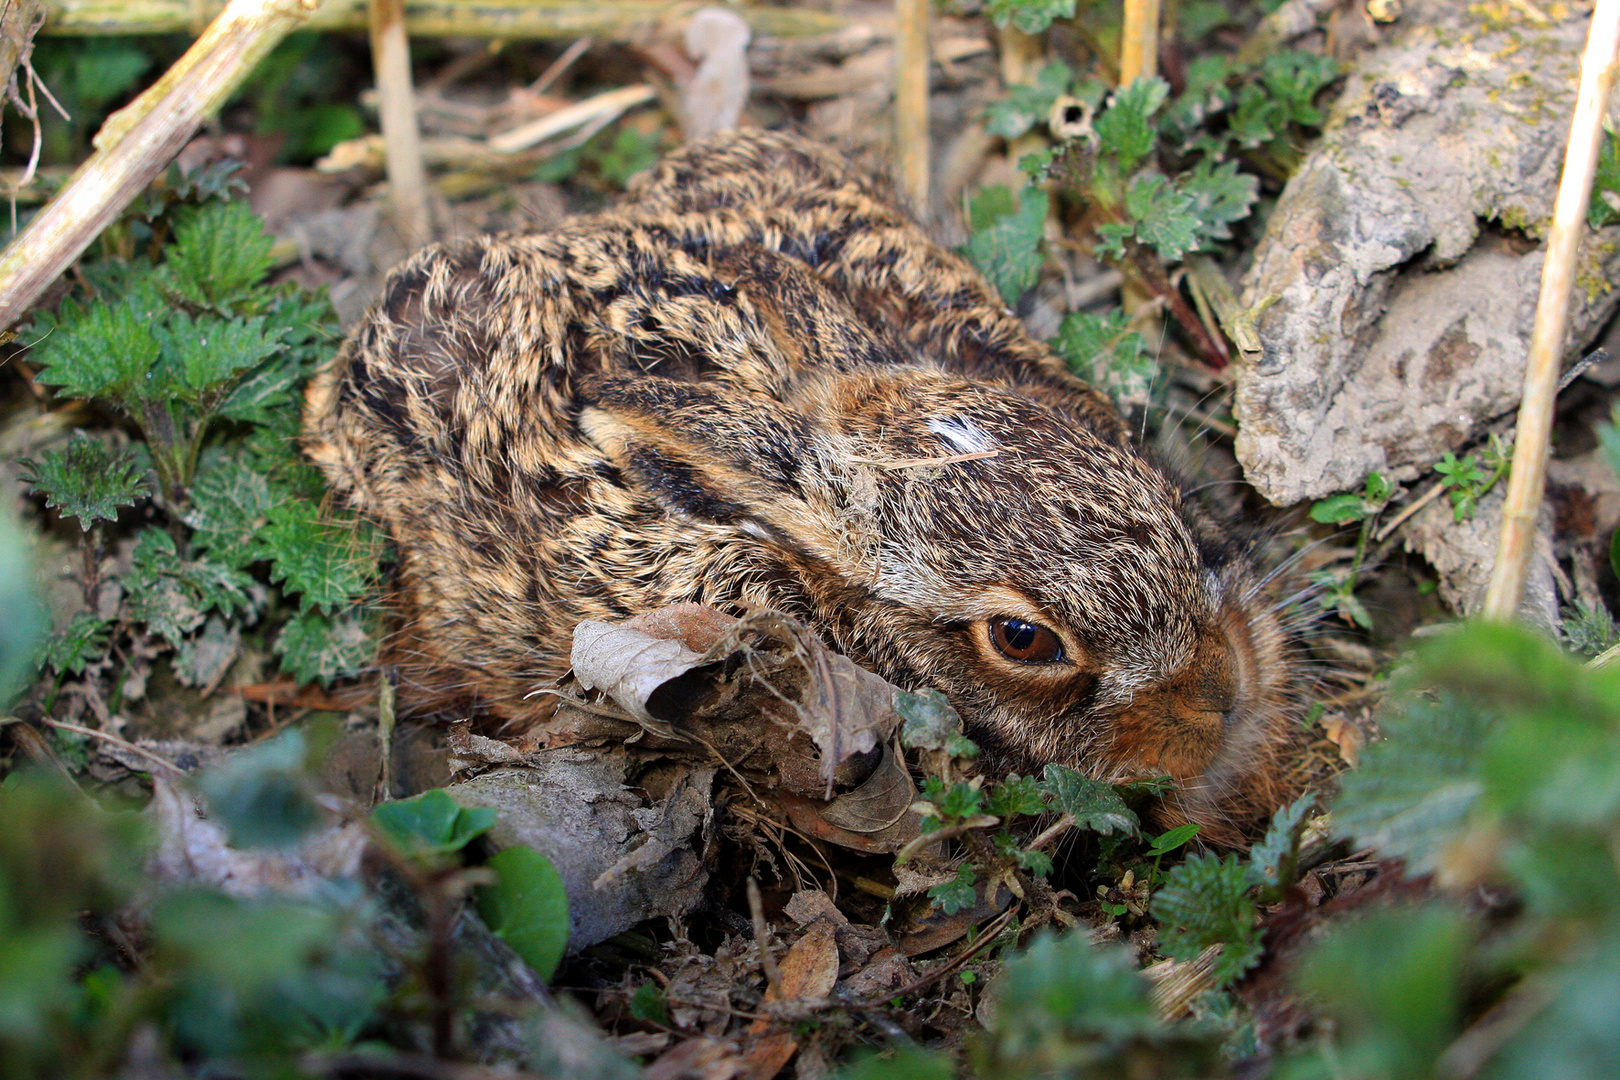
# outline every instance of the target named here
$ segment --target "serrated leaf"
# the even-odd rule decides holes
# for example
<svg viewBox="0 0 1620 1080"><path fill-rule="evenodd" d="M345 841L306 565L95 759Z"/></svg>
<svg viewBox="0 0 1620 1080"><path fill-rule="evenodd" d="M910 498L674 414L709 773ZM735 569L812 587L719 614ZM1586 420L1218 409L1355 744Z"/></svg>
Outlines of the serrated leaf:
<svg viewBox="0 0 1620 1080"><path fill-rule="evenodd" d="M1238 144L1246 148L1258 147L1274 139L1287 126L1287 109L1271 97L1258 85L1251 83L1242 87L1238 94L1236 107L1228 118L1227 135Z"/></svg>
<svg viewBox="0 0 1620 1080"><path fill-rule="evenodd" d="M319 505L300 499L289 499L273 507L260 539L272 563L270 578L298 596L305 608L315 607L328 611L351 604L368 592L377 564L357 521L333 521L324 516Z"/></svg>
<svg viewBox="0 0 1620 1080"><path fill-rule="evenodd" d="M967 257L996 288L1007 304L1014 305L1038 281L1042 260L1040 249L1049 202L1046 192L1035 186L1022 191L1015 209L995 217L993 223L975 230L966 247ZM979 196L1000 205L1003 200L1011 201L1011 192L990 188ZM975 220L985 220L992 211L986 209L976 213Z"/></svg>
<svg viewBox="0 0 1620 1080"><path fill-rule="evenodd" d="M1249 883L1273 891L1280 890L1292 884L1292 868L1296 865L1300 838L1308 814L1316 806L1317 796L1313 791L1301 796L1288 806L1276 811L1264 839L1251 849L1247 871Z"/></svg>
<svg viewBox="0 0 1620 1080"><path fill-rule="evenodd" d="M497 875L496 884L477 890L478 913L494 934L513 948L543 981L549 981L565 953L570 931L569 904L562 878L549 858L527 846L512 846L493 856L485 865Z"/></svg>
<svg viewBox="0 0 1620 1080"><path fill-rule="evenodd" d="M989 1036L999 1062L1030 1062L1027 1069L983 1072L987 1076L1095 1075L1093 1071L1079 1073L1060 1068L1059 1064L1102 1057L1111 1050L1155 1038L1166 1029L1150 999L1148 986L1130 949L1114 944L1096 947L1081 934L1060 937L1042 930L1023 954L1012 959L990 990L996 1007L990 1012ZM1080 1058L1094 1040L1102 1051ZM1122 1067L1114 1075L1129 1075Z"/></svg>
<svg viewBox="0 0 1620 1080"><path fill-rule="evenodd" d="M162 529L149 527L139 535L133 553L133 568L124 578L128 618L144 625L178 649L188 634L199 627L210 611L254 610L252 578L236 570L204 559L182 560L172 537Z"/></svg>
<svg viewBox="0 0 1620 1080"><path fill-rule="evenodd" d="M1300 958L1298 984L1336 1022L1337 1068L1345 1075L1401 1077L1435 1076L1437 1058L1453 1041L1459 1029L1463 984L1468 968L1465 951L1473 935L1467 917L1438 903L1378 912L1337 928ZM1564 1073L1536 1070L1531 1076L1556 1076Z"/></svg>
<svg viewBox="0 0 1620 1080"><path fill-rule="evenodd" d="M1161 924L1159 947L1165 955L1181 960L1193 960L1207 947L1219 943L1225 946L1210 973L1216 987L1229 985L1257 962L1261 952L1260 930L1255 924L1256 906L1248 894L1247 868L1232 854L1223 859L1209 852L1195 853L1170 871L1166 884L1152 898L1151 913Z"/></svg>
<svg viewBox="0 0 1620 1080"><path fill-rule="evenodd" d="M194 530L194 542L216 562L239 570L267 554L260 535L275 501L268 478L237 454L212 453L205 455L188 493L190 504L184 515L184 522Z"/></svg>
<svg viewBox="0 0 1620 1080"><path fill-rule="evenodd" d="M1038 73L1034 84L1022 84L1009 87L1006 93L986 109L986 131L1009 140L1015 139L1029 131L1036 123L1045 121L1056 101L1067 92L1072 79L1072 72L1064 63L1054 63L1046 66Z"/></svg>
<svg viewBox="0 0 1620 1080"><path fill-rule="evenodd" d="M437 855L455 853L493 827L497 818L496 810L478 807L462 807L441 788L435 788L411 798L383 803L373 810L371 819L406 851L419 854Z"/></svg>
<svg viewBox="0 0 1620 1080"><path fill-rule="evenodd" d="M296 615L285 624L275 639L275 651L280 656L280 669L301 684L317 683L327 687L336 679L354 675L370 667L376 660L377 640L371 613L361 610L329 616L312 607Z"/></svg>
<svg viewBox="0 0 1620 1080"><path fill-rule="evenodd" d="M1319 501L1313 504L1309 512L1311 519L1320 523L1341 524L1361 520L1367 516L1367 511L1363 500L1360 495L1352 493L1341 493Z"/></svg>
<svg viewBox="0 0 1620 1080"><path fill-rule="evenodd" d="M79 522L82 530L88 532L96 520L116 521L120 507L134 505L150 495L145 476L131 449L112 451L104 442L81 431L75 431L64 449L43 451L37 461L23 460L28 472L22 478L46 496L46 505Z"/></svg>
<svg viewBox="0 0 1620 1080"><path fill-rule="evenodd" d="M173 365L182 394L188 402L215 406L236 378L284 349L277 337L266 332L263 317L226 320L209 314L195 318L177 310L153 329L162 344L166 362Z"/></svg>
<svg viewBox="0 0 1620 1080"><path fill-rule="evenodd" d="M274 263L271 254L274 240L264 232L263 223L244 202L213 203L203 206L176 229L174 244L169 248L163 270L165 285L183 300L199 307L229 310L231 306L255 298L255 288Z"/></svg>
<svg viewBox="0 0 1620 1080"><path fill-rule="evenodd" d="M1256 176L1238 173L1238 163L1233 159L1217 165L1207 158L1178 180L1177 188L1192 199L1192 212L1198 223L1197 230L1201 241L1232 239L1231 224L1248 217L1258 197L1259 182Z"/></svg>
<svg viewBox="0 0 1620 1080"><path fill-rule="evenodd" d="M932 901L947 917L972 908L977 901L977 874L971 866L963 865L959 870L956 879L931 887L927 894Z"/></svg>
<svg viewBox="0 0 1620 1080"><path fill-rule="evenodd" d="M1094 121L1094 129L1098 135L1100 152L1116 155L1121 174L1129 174L1153 149L1158 139L1158 126L1151 119L1167 99L1169 84L1159 78L1139 78L1113 95L1106 110Z"/></svg>
<svg viewBox="0 0 1620 1080"><path fill-rule="evenodd" d="M1362 748L1359 767L1342 774L1333 808L1334 830L1389 857L1406 859L1413 874L1432 872L1446 848L1459 837L1465 819L1482 792L1480 750L1491 724L1490 717L1448 693L1434 699L1412 694L1391 701L1379 724L1385 738Z"/></svg>
<svg viewBox="0 0 1620 1080"><path fill-rule="evenodd" d="M73 301L64 301L59 320L36 319L35 332L44 336L33 352L41 367L37 379L76 397L104 400L135 414L140 399L145 394L164 394L169 388L157 369L162 350L148 323L127 303L113 304L97 303L82 311Z"/></svg>
<svg viewBox="0 0 1620 1080"><path fill-rule="evenodd" d="M45 642L40 660L42 665L58 672L81 674L88 662L106 653L112 624L90 612L82 611L75 614L66 626L49 637Z"/></svg>
<svg viewBox="0 0 1620 1080"><path fill-rule="evenodd" d="M1316 95L1338 76L1338 66L1331 56L1322 56L1297 50L1285 50L1267 55L1261 69L1261 81L1281 105L1288 118L1301 126L1320 127L1324 121L1323 115L1312 104Z"/></svg>
<svg viewBox="0 0 1620 1080"><path fill-rule="evenodd" d="M1052 810L1073 816L1079 828L1104 835L1136 835L1140 828L1139 820L1110 785L1087 777L1075 770L1054 764L1047 764L1040 787Z"/></svg>
<svg viewBox="0 0 1620 1080"><path fill-rule="evenodd" d="M1005 27L1010 24L1023 33L1032 35L1044 33L1052 23L1059 19L1072 19L1076 11L1076 0L989 0L986 10L997 27Z"/></svg>
<svg viewBox="0 0 1620 1080"><path fill-rule="evenodd" d="M1134 223L1134 235L1141 242L1155 249L1162 258L1173 262L1200 245L1200 223L1193 210L1192 197L1172 187L1163 175L1155 173L1145 173L1134 177L1127 190L1125 210Z"/></svg>
<svg viewBox="0 0 1620 1080"><path fill-rule="evenodd" d="M1159 365L1149 352L1141 334L1127 329L1129 318L1122 310L1115 309L1107 313L1075 312L1064 317L1057 335L1049 343L1075 373L1105 392L1123 407L1146 406L1159 373Z"/></svg>
<svg viewBox="0 0 1620 1080"><path fill-rule="evenodd" d="M987 812L1004 819L1022 815L1038 815L1046 810L1046 801L1040 785L1033 777L1023 777L1013 774L998 783L989 791L986 807Z"/></svg>

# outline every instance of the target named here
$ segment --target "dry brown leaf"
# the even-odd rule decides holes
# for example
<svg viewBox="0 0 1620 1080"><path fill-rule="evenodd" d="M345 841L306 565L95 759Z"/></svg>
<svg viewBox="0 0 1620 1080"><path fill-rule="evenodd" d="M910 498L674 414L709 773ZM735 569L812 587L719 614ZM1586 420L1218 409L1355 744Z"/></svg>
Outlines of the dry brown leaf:
<svg viewBox="0 0 1620 1080"><path fill-rule="evenodd" d="M839 961L834 924L829 920L823 919L812 924L801 938L789 949L780 966L781 980L767 989L766 1002L819 1001L828 997L836 983ZM754 1040L743 1054L746 1080L771 1080L786 1065L798 1048L797 1040L785 1030L772 1030L773 1022L762 1019L751 1024L749 1035Z"/></svg>
<svg viewBox="0 0 1620 1080"><path fill-rule="evenodd" d="M705 658L676 640L655 637L620 624L585 621L576 626L571 658L574 677L583 688L601 690L635 720L657 731L673 735L668 723L677 708L689 703L671 699L667 686L705 663ZM662 715L653 715L656 708Z"/></svg>
<svg viewBox="0 0 1620 1080"><path fill-rule="evenodd" d="M704 1037L685 1040L669 1050L647 1067L644 1073L645 1080L729 1080L743 1070L745 1064L736 1055L734 1046L722 1040Z"/></svg>
<svg viewBox="0 0 1620 1080"><path fill-rule="evenodd" d="M1336 746L1343 761L1354 769L1359 763L1359 752L1363 739L1362 731L1355 723L1343 716L1323 717L1321 723L1327 738Z"/></svg>

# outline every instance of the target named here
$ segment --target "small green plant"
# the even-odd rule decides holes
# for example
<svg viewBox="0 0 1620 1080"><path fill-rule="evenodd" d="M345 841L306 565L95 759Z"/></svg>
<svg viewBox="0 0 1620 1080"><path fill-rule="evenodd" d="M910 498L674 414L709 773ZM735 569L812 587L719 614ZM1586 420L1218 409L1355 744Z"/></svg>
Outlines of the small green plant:
<svg viewBox="0 0 1620 1080"><path fill-rule="evenodd" d="M1449 450L1435 466L1453 508L1455 521L1460 522L1471 519L1476 511L1479 500L1488 493L1507 471L1511 464L1511 449L1494 433L1485 448L1479 454L1469 453L1460 460Z"/></svg>
<svg viewBox="0 0 1620 1080"><path fill-rule="evenodd" d="M1226 347L1182 297L1167 268L1190 255L1233 239L1233 227L1248 217L1259 197L1259 176L1284 179L1296 159L1299 135L1324 123L1314 98L1339 75L1333 59L1285 50L1250 62L1220 55L1201 57L1191 65L1184 93L1171 101L1169 84L1154 77L1111 89L1096 78L1079 78L1061 62L1045 66L1029 84L1013 86L986 113L986 129L1020 147L1038 146L1018 162L1032 182L1020 193L991 188L968 201L970 239L964 251L1012 305L1037 282L1045 244L1043 221L1053 206L1139 289L1163 304L1200 358L1216 369L1227 363ZM1137 405L1154 377L1141 348L1120 339L1116 316L1108 323L1067 326L1056 347L1081 373ZM1004 0L989 9L997 24L1037 34L1057 19L1074 19L1073 5L1039 0ZM1083 31L1096 13L1088 10L1074 25Z"/></svg>
<svg viewBox="0 0 1620 1080"><path fill-rule="evenodd" d="M39 312L29 332L40 382L113 413L140 437L134 444L84 431L23 465L48 507L78 524L84 558L81 578L86 608L48 642L41 658L57 679L107 674L121 654L166 652L181 683L207 688L215 686L240 648L243 631L257 626L295 679L327 683L368 663L372 652L367 599L375 580L379 545L369 526L324 506L324 484L296 450L301 384L335 347L336 331L328 303L293 286L268 286L271 241L245 204L227 201L229 172L220 171L168 189L201 203L157 198L126 239L145 238L147 252L84 267L95 292L86 302L69 297L56 313ZM104 557L114 529L133 537L131 567L111 582L101 580Z"/></svg>
<svg viewBox="0 0 1620 1080"><path fill-rule="evenodd" d="M959 839L968 855L954 879L929 889L929 898L948 915L973 907L983 888L993 891L999 881L1017 879L1021 896L1052 872L1052 858L1043 850L1026 846L1008 826L1014 819L1057 813L1051 836L1074 828L1104 836L1138 834L1140 821L1113 787L1061 766L1048 765L1042 779L1013 775L989 784L981 777L960 780L960 765L977 757L979 748L962 734L961 720L939 691L925 690L917 694L898 693L895 706L903 719L902 743L921 754L927 776L918 806L923 816L920 846L944 839Z"/></svg>
<svg viewBox="0 0 1620 1080"><path fill-rule="evenodd" d="M1312 572L1309 577L1318 590L1317 602L1321 610L1334 612L1347 622L1371 630L1372 618L1355 593L1365 564L1368 545L1380 516L1394 494L1394 487L1376 470L1367 476L1360 491L1341 493L1316 502L1310 509L1311 520L1328 524L1359 523L1355 552L1350 565L1341 569L1324 569Z"/></svg>

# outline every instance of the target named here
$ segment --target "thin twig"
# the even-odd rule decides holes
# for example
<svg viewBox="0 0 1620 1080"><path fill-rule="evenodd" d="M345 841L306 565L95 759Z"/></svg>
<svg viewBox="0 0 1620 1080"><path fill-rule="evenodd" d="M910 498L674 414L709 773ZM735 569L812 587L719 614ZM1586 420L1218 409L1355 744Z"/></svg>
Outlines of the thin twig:
<svg viewBox="0 0 1620 1080"><path fill-rule="evenodd" d="M63 721L59 721L47 717L40 720L48 726L98 739L168 769L177 776L186 776L185 771L173 763L122 738L111 733Z"/></svg>
<svg viewBox="0 0 1620 1080"><path fill-rule="evenodd" d="M925 219L929 216L930 200L929 76L930 72L929 23L929 0L895 0L898 33L895 63L896 97L896 139L898 171L902 188L918 216Z"/></svg>
<svg viewBox="0 0 1620 1080"><path fill-rule="evenodd" d="M1536 519L1543 498L1553 412L1579 242L1595 173L1603 113L1615 76L1614 60L1620 41L1620 0L1598 0L1591 21L1563 171L1555 203L1529 353L1524 392L1518 416L1516 440L1497 554L1481 614L1489 620L1512 619L1518 608L1532 558Z"/></svg>
<svg viewBox="0 0 1620 1080"><path fill-rule="evenodd" d="M650 85L638 84L602 93L492 137L488 141L489 148L501 153L514 153L531 148L546 140L571 129L605 117L611 120L632 108L656 99L656 91Z"/></svg>

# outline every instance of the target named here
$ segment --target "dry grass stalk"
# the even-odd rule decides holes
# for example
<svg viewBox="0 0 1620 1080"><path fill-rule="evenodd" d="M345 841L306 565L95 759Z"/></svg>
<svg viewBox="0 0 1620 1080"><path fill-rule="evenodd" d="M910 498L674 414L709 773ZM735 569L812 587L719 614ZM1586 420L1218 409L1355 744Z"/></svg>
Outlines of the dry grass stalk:
<svg viewBox="0 0 1620 1080"><path fill-rule="evenodd" d="M612 120L630 109L656 99L656 91L650 85L638 84L602 93L490 138L487 144L489 148L503 154L510 154L531 148L550 138L593 121Z"/></svg>
<svg viewBox="0 0 1620 1080"><path fill-rule="evenodd" d="M427 176L413 90L403 0L369 0L370 32L391 207L404 241L412 249L422 246L431 239L432 225L428 200Z"/></svg>
<svg viewBox="0 0 1620 1080"><path fill-rule="evenodd" d="M896 139L898 171L902 189L918 215L926 220L929 216L930 197L929 77L930 71L929 0L896 0L898 37L895 64L896 94Z"/></svg>
<svg viewBox="0 0 1620 1080"><path fill-rule="evenodd" d="M96 137L94 153L75 172L59 194L0 255L0 327L8 326L26 312L41 293L178 153L205 118L211 114L290 30L305 21L315 8L316 0L234 0L170 70L132 103L110 117Z"/></svg>
<svg viewBox="0 0 1620 1080"><path fill-rule="evenodd" d="M1157 75L1157 62L1159 42L1160 0L1125 0L1124 5L1120 66L1120 86L1128 85L1138 78L1150 78Z"/></svg>
<svg viewBox="0 0 1620 1080"><path fill-rule="evenodd" d="M1581 65L1580 81L1563 171L1554 206L1531 343L1497 555L1482 612L1486 619L1507 620L1516 614L1532 558L1536 519L1543 496L1554 402L1556 398L1578 248L1596 166L1604 108L1615 79L1615 60L1620 41L1620 0L1597 0Z"/></svg>
<svg viewBox="0 0 1620 1080"><path fill-rule="evenodd" d="M681 0L414 0L407 11L407 31L414 36L486 37L520 39L572 39L589 36L601 41L631 41L657 24L691 9ZM223 6L218 0L47 0L48 22L44 33L73 36L194 32ZM737 10L756 35L796 37L833 33L847 25L843 17L801 8L748 5ZM309 23L311 29L358 31L368 27L367 0L326 0Z"/></svg>

